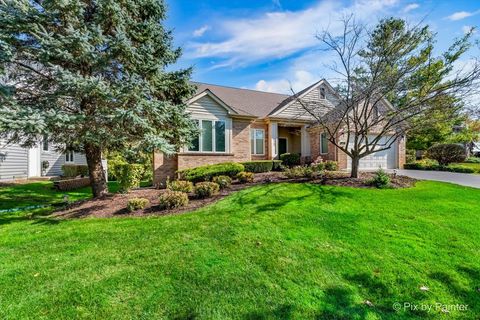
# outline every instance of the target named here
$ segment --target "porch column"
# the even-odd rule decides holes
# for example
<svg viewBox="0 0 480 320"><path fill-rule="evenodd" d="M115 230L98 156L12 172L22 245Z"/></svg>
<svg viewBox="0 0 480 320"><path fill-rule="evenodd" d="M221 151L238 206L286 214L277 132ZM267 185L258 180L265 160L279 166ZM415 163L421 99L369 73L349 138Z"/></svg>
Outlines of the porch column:
<svg viewBox="0 0 480 320"><path fill-rule="evenodd" d="M307 129L307 125L303 125L301 129L301 154L302 158L311 156L310 145L310 138L309 134L306 129Z"/></svg>
<svg viewBox="0 0 480 320"><path fill-rule="evenodd" d="M270 122L269 125L270 146L269 151L270 149L270 159L277 159L279 155L278 154L278 126L277 122Z"/></svg>

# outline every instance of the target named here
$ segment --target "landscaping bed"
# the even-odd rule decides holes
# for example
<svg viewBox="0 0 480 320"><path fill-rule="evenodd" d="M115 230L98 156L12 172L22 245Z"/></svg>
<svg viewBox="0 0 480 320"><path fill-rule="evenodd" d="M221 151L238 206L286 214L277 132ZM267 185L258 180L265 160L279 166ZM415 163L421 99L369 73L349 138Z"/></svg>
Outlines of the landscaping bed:
<svg viewBox="0 0 480 320"><path fill-rule="evenodd" d="M185 213L203 207L229 195L234 192L256 185L271 183L288 182L294 183L305 182L316 184L322 184L336 186L345 186L359 188L373 188L367 183L374 175L374 173L360 173L359 179L350 178L347 172L328 172L323 179L313 178L298 178L292 179L286 178L282 172L268 172L256 174L252 183L240 184L239 182L232 184L230 188L220 190L218 194L212 196L204 199L197 199L193 193L189 194L189 203L184 207L172 209L162 209L159 205L159 195L167 191L153 188L144 188L134 189L125 194L113 194L97 199L84 200L70 204L67 208L61 210L54 213L53 217L62 218L109 217L126 216L167 215ZM414 186L416 180L405 176L397 176L390 174L391 183L390 188L402 188ZM129 200L135 198L146 198L150 203L143 209L136 210L131 212L126 209Z"/></svg>

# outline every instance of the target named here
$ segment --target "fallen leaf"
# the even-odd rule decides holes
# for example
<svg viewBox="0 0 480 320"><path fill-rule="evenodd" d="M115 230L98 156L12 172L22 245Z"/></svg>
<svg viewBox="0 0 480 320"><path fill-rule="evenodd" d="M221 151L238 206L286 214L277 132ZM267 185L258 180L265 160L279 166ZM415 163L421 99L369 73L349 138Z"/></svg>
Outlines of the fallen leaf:
<svg viewBox="0 0 480 320"><path fill-rule="evenodd" d="M368 300L365 300L364 303L365 304L371 307L373 307L374 306L372 302Z"/></svg>
<svg viewBox="0 0 480 320"><path fill-rule="evenodd" d="M422 291L429 291L429 288L425 286L421 286L420 289Z"/></svg>

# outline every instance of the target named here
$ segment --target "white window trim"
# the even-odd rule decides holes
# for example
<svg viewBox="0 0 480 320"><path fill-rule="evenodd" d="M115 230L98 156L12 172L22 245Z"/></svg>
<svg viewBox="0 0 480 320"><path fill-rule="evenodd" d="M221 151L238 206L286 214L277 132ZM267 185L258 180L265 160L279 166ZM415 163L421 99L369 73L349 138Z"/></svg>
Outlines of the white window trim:
<svg viewBox="0 0 480 320"><path fill-rule="evenodd" d="M328 150L329 146L328 145L329 141L328 140L327 133L323 132L324 133L320 133L320 143L319 141L320 147L319 145L320 149L320 154L324 155L327 154L328 154ZM327 140L327 152L324 152L322 144L322 135L325 135Z"/></svg>
<svg viewBox="0 0 480 320"><path fill-rule="evenodd" d="M254 153L251 154L254 156L264 156L265 154L265 130L263 129L252 128L251 131L252 132L253 130L254 134L253 133L254 138L252 141L251 137L251 132L250 135L250 142L254 141L253 145L254 149ZM257 149L256 151L256 131L262 131L263 133L263 148L262 153L256 153Z"/></svg>
<svg viewBox="0 0 480 320"><path fill-rule="evenodd" d="M277 137L280 139L285 139L286 141L286 153L288 153L288 149L289 141L288 137L282 136ZM279 156L280 154L280 149L279 151Z"/></svg>
<svg viewBox="0 0 480 320"><path fill-rule="evenodd" d="M230 136L228 128L228 123L227 119L218 119L196 118L193 120L198 121L200 131L202 131L202 121L208 121L212 122L212 151L203 151L203 141L201 132L199 137L199 151L191 150L187 146L184 150L185 153L196 153L203 154L207 153L212 154L229 154L230 143L229 142ZM216 147L216 139L215 130L216 132L215 123L217 122L224 122L225 126L225 151L215 151Z"/></svg>
<svg viewBox="0 0 480 320"><path fill-rule="evenodd" d="M65 154L65 163L70 164L74 164L75 162L75 152L73 151L67 151ZM70 157L67 157L68 154L71 154L71 160L72 161L68 160L67 162L67 158L70 158Z"/></svg>

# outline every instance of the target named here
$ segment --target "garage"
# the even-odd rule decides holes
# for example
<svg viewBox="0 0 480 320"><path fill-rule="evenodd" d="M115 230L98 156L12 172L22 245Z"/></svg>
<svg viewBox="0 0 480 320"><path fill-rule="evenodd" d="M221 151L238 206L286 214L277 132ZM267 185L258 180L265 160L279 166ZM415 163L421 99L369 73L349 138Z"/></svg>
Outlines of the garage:
<svg viewBox="0 0 480 320"><path fill-rule="evenodd" d="M359 165L359 170L376 170L380 168L385 169L393 169L397 168L396 149L397 151L397 142L395 142L389 149L376 152L369 155L361 159ZM378 144L377 148L382 148L382 144L386 144L389 137L383 137ZM348 156L347 168L350 169L351 167L351 160ZM375 135L368 138L371 139L375 139ZM352 147L349 145L349 149Z"/></svg>

